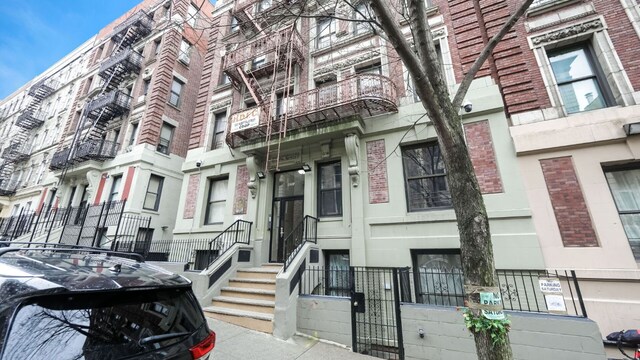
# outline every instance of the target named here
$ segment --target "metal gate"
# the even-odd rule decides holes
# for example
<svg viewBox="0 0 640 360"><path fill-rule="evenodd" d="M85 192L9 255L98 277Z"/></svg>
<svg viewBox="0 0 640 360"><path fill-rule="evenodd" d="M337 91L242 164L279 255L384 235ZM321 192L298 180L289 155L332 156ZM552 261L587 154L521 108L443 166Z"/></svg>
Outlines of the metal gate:
<svg viewBox="0 0 640 360"><path fill-rule="evenodd" d="M353 351L385 359L404 360L404 355L401 318L400 313L400 300L399 269L395 268L350 267L351 290L352 342Z"/></svg>

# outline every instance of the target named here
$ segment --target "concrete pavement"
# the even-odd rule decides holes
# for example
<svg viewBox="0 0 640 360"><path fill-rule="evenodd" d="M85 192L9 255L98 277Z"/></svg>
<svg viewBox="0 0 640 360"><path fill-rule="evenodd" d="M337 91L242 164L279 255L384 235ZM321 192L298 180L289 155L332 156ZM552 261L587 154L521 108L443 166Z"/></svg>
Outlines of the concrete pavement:
<svg viewBox="0 0 640 360"><path fill-rule="evenodd" d="M212 359L217 360L332 360L372 360L376 358L355 353L348 349L300 336L295 336L287 341L280 340L270 335L213 319L207 318L209 327L216 332L217 337Z"/></svg>

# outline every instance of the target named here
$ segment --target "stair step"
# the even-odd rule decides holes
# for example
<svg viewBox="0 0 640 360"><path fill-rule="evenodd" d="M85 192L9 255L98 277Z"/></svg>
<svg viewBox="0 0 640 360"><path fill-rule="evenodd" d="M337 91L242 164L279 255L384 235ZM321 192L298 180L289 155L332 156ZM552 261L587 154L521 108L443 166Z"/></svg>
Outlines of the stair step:
<svg viewBox="0 0 640 360"><path fill-rule="evenodd" d="M276 267L280 268L285 264L281 263L264 263L260 266L265 267Z"/></svg>
<svg viewBox="0 0 640 360"><path fill-rule="evenodd" d="M263 289L270 290L275 290L276 283L275 279L263 279L241 278L231 278L228 285L229 287L246 288Z"/></svg>
<svg viewBox="0 0 640 360"><path fill-rule="evenodd" d="M264 314L274 314L275 301L251 299L223 296L219 296L212 299L212 305L215 307L237 310L253 312Z"/></svg>
<svg viewBox="0 0 640 360"><path fill-rule="evenodd" d="M250 268L246 269L238 269L236 273L236 278L249 279L270 279L274 280L279 272L279 269L271 268Z"/></svg>
<svg viewBox="0 0 640 360"><path fill-rule="evenodd" d="M236 298L253 299L261 300L274 301L275 299L275 290L259 289L248 288L228 287L222 287L221 290L221 296L236 297Z"/></svg>
<svg viewBox="0 0 640 360"><path fill-rule="evenodd" d="M238 269L238 272L242 272L261 273L272 273L276 274L280 272L280 268L267 267L257 267L255 268L250 268Z"/></svg>
<svg viewBox="0 0 640 360"><path fill-rule="evenodd" d="M210 306L203 309L206 316L251 329L268 333L272 333L273 329L273 315L248 311L234 309L230 309L214 306Z"/></svg>

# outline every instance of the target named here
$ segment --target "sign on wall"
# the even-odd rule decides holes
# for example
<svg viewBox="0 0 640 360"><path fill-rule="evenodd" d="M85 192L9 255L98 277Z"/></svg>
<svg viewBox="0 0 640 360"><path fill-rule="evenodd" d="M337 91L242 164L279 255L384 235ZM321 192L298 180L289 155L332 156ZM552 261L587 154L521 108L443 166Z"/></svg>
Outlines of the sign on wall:
<svg viewBox="0 0 640 360"><path fill-rule="evenodd" d="M230 131L232 133L248 129L258 127L260 120L260 107L256 107L242 112L240 112L232 115L230 119L231 124Z"/></svg>
<svg viewBox="0 0 640 360"><path fill-rule="evenodd" d="M560 279L556 278L544 278L540 277L539 280L539 286L541 291L544 295L546 304L548 311L552 313L563 314L567 312L561 285Z"/></svg>

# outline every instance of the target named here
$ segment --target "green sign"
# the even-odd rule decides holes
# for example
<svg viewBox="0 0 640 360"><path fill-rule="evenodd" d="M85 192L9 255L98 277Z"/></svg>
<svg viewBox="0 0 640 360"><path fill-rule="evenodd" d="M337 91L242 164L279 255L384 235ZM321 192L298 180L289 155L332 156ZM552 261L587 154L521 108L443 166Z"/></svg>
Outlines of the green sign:
<svg viewBox="0 0 640 360"><path fill-rule="evenodd" d="M502 304L501 297L499 292L480 292L480 308L482 309L482 313L485 318L492 320L500 320L505 319L505 313L501 310L495 310L496 308L502 308ZM493 310L487 310L481 308L486 305L493 308Z"/></svg>

